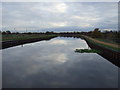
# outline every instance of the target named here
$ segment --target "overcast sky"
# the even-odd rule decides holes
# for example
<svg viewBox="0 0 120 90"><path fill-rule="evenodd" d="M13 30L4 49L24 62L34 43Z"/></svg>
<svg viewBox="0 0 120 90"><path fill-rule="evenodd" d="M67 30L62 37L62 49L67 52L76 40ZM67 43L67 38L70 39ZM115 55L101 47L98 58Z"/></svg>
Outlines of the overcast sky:
<svg viewBox="0 0 120 90"><path fill-rule="evenodd" d="M94 29L95 28L105 29L116 30L118 27L118 3L116 2L108 2L104 3L100 2L83 2L85 3L79 2L36 2L38 3L30 2L7 2L3 2L2 5L2 25L4 30L7 29L13 30L14 26L16 31L25 31L25 29L26 27L28 31L44 31L48 30L52 31L89 31Z"/></svg>

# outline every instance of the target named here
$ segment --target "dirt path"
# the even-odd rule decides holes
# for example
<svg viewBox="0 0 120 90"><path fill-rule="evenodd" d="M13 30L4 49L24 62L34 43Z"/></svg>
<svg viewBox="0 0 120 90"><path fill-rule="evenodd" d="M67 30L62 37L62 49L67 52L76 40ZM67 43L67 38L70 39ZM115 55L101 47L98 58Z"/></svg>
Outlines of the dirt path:
<svg viewBox="0 0 120 90"><path fill-rule="evenodd" d="M90 37L84 36L87 38L95 42L106 45L117 48L120 48L120 45L114 44L109 43L97 40Z"/></svg>

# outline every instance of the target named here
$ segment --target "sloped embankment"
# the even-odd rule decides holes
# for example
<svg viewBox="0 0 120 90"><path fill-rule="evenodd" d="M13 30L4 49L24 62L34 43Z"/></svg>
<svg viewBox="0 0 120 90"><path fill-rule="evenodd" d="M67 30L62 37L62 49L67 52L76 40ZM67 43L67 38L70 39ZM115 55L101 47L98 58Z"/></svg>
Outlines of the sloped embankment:
<svg viewBox="0 0 120 90"><path fill-rule="evenodd" d="M2 43L2 47L0 47L0 49L3 49L15 46L24 44L29 43L40 41L45 40L49 40L55 37L58 37L55 35L49 35L45 37L33 38L21 40L16 40L4 41L0 42Z"/></svg>
<svg viewBox="0 0 120 90"><path fill-rule="evenodd" d="M113 44L104 42L102 41L97 40L87 36L80 36L85 39L90 48L93 49L100 50L101 52L102 53L97 53L108 60L114 64L120 67L119 61L120 59L120 46L118 45Z"/></svg>

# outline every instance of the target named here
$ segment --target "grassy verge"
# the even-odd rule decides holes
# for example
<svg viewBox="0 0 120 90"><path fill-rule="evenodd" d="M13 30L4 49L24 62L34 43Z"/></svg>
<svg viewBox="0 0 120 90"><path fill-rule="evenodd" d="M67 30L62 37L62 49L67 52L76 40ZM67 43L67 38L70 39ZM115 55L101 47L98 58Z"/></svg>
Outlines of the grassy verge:
<svg viewBox="0 0 120 90"><path fill-rule="evenodd" d="M2 40L1 38L2 41L15 40L24 40L38 38L47 38L56 36L58 35L47 35L43 34L45 35L37 34L10 34L8 35L2 35Z"/></svg>
<svg viewBox="0 0 120 90"><path fill-rule="evenodd" d="M91 37L86 36L82 36L84 37L90 42L100 46L103 47L116 51L120 52L120 47L117 43L116 45L115 43L111 45L111 43L106 42L102 40L103 41L99 42L100 40L91 38ZM97 40L97 42L95 41ZM110 45L109 46L109 44L110 44Z"/></svg>
<svg viewBox="0 0 120 90"><path fill-rule="evenodd" d="M109 40L102 38L94 38L96 39L100 41L101 41L113 44L119 44L114 41L110 40Z"/></svg>

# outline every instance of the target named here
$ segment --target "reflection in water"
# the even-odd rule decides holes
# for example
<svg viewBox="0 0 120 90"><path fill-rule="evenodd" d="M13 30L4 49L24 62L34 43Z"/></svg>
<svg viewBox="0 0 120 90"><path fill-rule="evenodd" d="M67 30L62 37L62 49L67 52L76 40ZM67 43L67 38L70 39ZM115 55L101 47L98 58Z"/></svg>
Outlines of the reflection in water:
<svg viewBox="0 0 120 90"><path fill-rule="evenodd" d="M20 46L23 47L23 44Z"/></svg>
<svg viewBox="0 0 120 90"><path fill-rule="evenodd" d="M50 44L59 45L63 44L61 45L67 45L68 44L66 40L54 40L53 42L52 40Z"/></svg>
<svg viewBox="0 0 120 90"><path fill-rule="evenodd" d="M56 38L49 41L43 41L30 44L25 44L23 48L20 48L20 46L18 46L10 48L3 50L3 88L39 88L44 87L42 88L49 87L49 88L54 87L52 88L59 87L57 88L65 87L76 88L74 87L87 88L113 88L118 87L118 68L97 54L95 53L76 53L73 51L77 48L79 48L83 49L88 48L88 47L85 41L80 39L74 38L76 39L70 38Z"/></svg>

